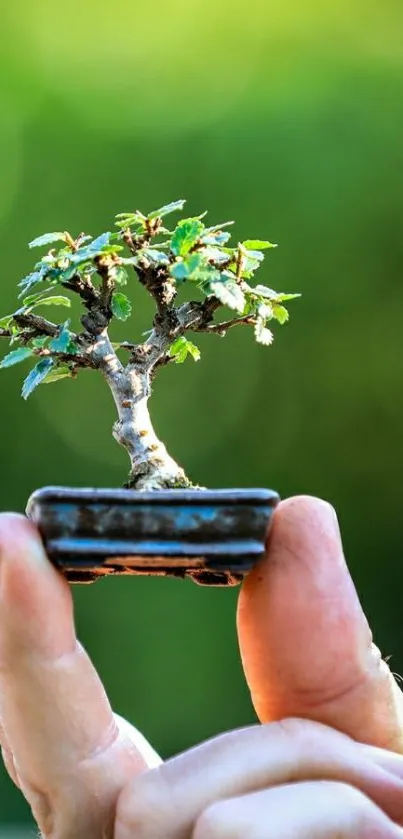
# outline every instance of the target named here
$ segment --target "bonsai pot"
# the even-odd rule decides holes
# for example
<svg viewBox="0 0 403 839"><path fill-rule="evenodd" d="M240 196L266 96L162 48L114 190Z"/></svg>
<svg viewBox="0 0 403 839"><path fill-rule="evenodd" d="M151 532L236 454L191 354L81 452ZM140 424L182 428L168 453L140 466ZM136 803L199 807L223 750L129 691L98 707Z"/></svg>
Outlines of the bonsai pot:
<svg viewBox="0 0 403 839"><path fill-rule="evenodd" d="M33 493L28 502L27 515L38 527L51 560L71 582L91 582L107 574L154 575L188 578L201 585L234 585L240 582L256 561L263 555L272 513L280 498L275 492L265 489L196 490L184 489L141 491L122 489L79 489L59 487L46 487Z"/></svg>

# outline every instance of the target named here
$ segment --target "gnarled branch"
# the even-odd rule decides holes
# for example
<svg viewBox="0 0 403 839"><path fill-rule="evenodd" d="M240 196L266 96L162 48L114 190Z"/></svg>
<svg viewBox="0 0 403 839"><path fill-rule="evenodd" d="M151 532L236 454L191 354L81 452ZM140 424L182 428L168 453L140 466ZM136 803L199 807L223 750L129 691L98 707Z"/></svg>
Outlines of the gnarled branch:
<svg viewBox="0 0 403 839"><path fill-rule="evenodd" d="M84 279L79 274L75 274L71 280L62 282L61 285L65 288L78 294L88 310L90 308L98 303L99 295L98 291L94 287L90 279Z"/></svg>
<svg viewBox="0 0 403 839"><path fill-rule="evenodd" d="M29 313L24 314L15 314L13 318L16 324L20 326L25 327L32 330L33 337L47 336L56 337L59 333L60 327L40 316Z"/></svg>

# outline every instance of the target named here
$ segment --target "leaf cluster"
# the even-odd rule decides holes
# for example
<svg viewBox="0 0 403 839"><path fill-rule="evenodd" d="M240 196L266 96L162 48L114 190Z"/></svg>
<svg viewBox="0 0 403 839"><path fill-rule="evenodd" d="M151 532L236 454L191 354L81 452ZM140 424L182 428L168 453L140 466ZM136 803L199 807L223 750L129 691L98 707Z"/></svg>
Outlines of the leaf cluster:
<svg viewBox="0 0 403 839"><path fill-rule="evenodd" d="M288 319L288 311L284 304L300 295L279 293L266 286L252 284L255 273L262 265L266 250L276 247L271 242L258 239L246 240L230 246L230 222L206 227L204 215L181 219L171 230L166 225L166 217L183 210L185 202L179 199L145 215L138 210L117 214L114 229L95 238L81 233L75 240L68 232L48 232L30 242L30 248L49 248L31 272L19 282L19 307L12 313L0 319L0 336L8 337L12 349L2 360L0 367L6 368L34 357L37 363L25 380L22 395L26 399L37 385L75 375L80 367L92 366L90 348L114 319L127 320L132 312L131 299L121 290L130 282L130 275L136 276L156 301L157 313L153 326L154 331L176 320L171 316L179 311L173 304L185 283L198 298L191 305L199 316L191 318L185 330L215 332L222 335L231 327L240 323L252 325L256 342L266 345L272 344L273 334L268 325L272 320L284 325ZM69 319L57 324L43 318L38 312L44 307L71 306L70 298L62 293L66 289L79 295L87 313L82 319L83 331L79 335L71 331ZM165 359L182 363L189 355L198 361L201 351L176 328L165 351ZM221 307L226 307L236 313L229 320L214 322L214 313Z"/></svg>

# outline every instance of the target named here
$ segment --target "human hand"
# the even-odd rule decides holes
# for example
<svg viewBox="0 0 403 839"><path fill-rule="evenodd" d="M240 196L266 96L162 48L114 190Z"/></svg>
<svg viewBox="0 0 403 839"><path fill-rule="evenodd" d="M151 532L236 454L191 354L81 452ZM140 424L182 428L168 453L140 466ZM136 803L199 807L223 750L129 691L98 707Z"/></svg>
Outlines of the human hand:
<svg viewBox="0 0 403 839"><path fill-rule="evenodd" d="M380 835L389 836L399 830L368 799L372 799L395 821L401 821L402 758L361 746L338 734L311 723L293 723L294 758L273 754L271 738L277 736L285 746L278 724L228 735L172 761L151 773L139 774L159 760L133 728L114 718L97 675L75 638L69 587L47 561L34 527L22 517L2 516L0 520L0 717L3 727L2 739L6 762L12 775L28 799L44 836L53 839L95 839L156 835L185 837L197 825L197 839L223 814L213 802L240 796L227 807L226 814L247 802L243 794L268 788L256 795L298 795L299 803L260 802L272 812L284 813L293 836L306 827L299 811L318 813L317 834L310 823L309 835L329 836L336 810L346 813L346 825L357 825L356 810L362 823L374 825ZM334 520L326 504L309 499L293 499L282 504L276 514L267 557L246 580L240 597L239 624L243 660L257 710L264 722L291 714L321 719L364 741L401 750L401 698L394 681L383 664L371 651L367 627L342 558ZM151 815L165 811L157 790L172 788L163 780L166 776L181 782L174 810L180 822L167 834L165 823L158 834L139 833L139 824L148 829ZM181 766L197 797L185 792ZM229 771L234 759L240 775L235 781ZM292 619L284 620L285 605L293 606ZM306 780L303 784L279 786L290 780ZM302 630L310 653L300 647ZM318 749L316 759L309 745L313 738ZM322 779L320 798L313 782ZM259 775L259 753L266 761ZM212 759L218 773L213 784ZM267 824L260 814L257 827ZM259 803L254 798L253 810L259 812ZM153 802L152 811L146 811L149 799ZM281 836L279 823L275 835Z"/></svg>

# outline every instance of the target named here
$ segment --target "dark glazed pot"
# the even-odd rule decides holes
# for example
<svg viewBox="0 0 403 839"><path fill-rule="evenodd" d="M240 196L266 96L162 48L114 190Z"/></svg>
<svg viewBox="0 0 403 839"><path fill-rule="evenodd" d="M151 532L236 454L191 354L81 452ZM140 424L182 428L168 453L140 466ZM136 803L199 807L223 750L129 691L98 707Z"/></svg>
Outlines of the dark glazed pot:
<svg viewBox="0 0 403 839"><path fill-rule="evenodd" d="M201 585L233 585L239 582L263 553L271 515L280 498L274 491L264 489L202 490L166 490L147 492L119 489L78 489L58 487L46 487L33 493L28 502L27 515L38 526L50 558L64 573L71 582L89 582L108 574L138 574L189 577Z"/></svg>

